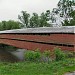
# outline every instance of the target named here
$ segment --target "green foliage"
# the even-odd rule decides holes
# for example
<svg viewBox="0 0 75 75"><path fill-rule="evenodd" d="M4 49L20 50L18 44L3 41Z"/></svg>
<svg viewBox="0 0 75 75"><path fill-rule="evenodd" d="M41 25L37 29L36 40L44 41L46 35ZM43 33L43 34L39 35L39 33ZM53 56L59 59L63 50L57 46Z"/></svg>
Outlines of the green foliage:
<svg viewBox="0 0 75 75"><path fill-rule="evenodd" d="M64 24L62 21L62 26L70 26L69 21L68 20L64 20Z"/></svg>
<svg viewBox="0 0 75 75"><path fill-rule="evenodd" d="M70 17L73 17L75 20L75 10L73 11L71 11L70 15L69 13Z"/></svg>
<svg viewBox="0 0 75 75"><path fill-rule="evenodd" d="M7 29L7 25L6 21L2 21L2 30L6 30Z"/></svg>
<svg viewBox="0 0 75 75"><path fill-rule="evenodd" d="M32 51L28 51L26 52L25 53L25 59L29 61L39 61L41 56L41 55L40 51L34 51L36 52Z"/></svg>
<svg viewBox="0 0 75 75"><path fill-rule="evenodd" d="M59 10L61 13L59 13L61 18L62 16L64 19L63 24L62 22L62 26L75 26L75 12L72 6L75 6L75 1L73 0L61 0L58 2L58 6Z"/></svg>
<svg viewBox="0 0 75 75"><path fill-rule="evenodd" d="M37 13L33 13L32 16L28 13L26 11L22 11L22 16L20 15L18 16L18 20L19 19L22 26L26 28L30 28L41 27L50 27L51 25L47 22L50 21L51 17L50 19L50 10L48 10L44 13L45 12L41 13L41 15L39 17Z"/></svg>
<svg viewBox="0 0 75 75"><path fill-rule="evenodd" d="M45 55L43 56L50 57L51 53L50 50L45 50L43 54Z"/></svg>
<svg viewBox="0 0 75 75"><path fill-rule="evenodd" d="M39 27L39 17L37 13L33 13L32 17L30 19L30 26L28 27L36 28L34 27Z"/></svg>
<svg viewBox="0 0 75 75"><path fill-rule="evenodd" d="M31 62L25 62L27 61L23 62L11 63L3 62L5 63L1 62L0 63L0 75L63 75L67 72L71 72L75 71L75 60L69 59L64 60L66 61L60 61L58 62L54 61L50 63L41 63L37 62L39 63Z"/></svg>
<svg viewBox="0 0 75 75"><path fill-rule="evenodd" d="M66 53L67 57L68 58L73 58L74 56L74 52L68 52Z"/></svg>
<svg viewBox="0 0 75 75"><path fill-rule="evenodd" d="M62 52L60 48L56 48L54 49L55 59L56 61L63 60L66 58L66 55L63 51Z"/></svg>
<svg viewBox="0 0 75 75"><path fill-rule="evenodd" d="M38 61L50 63L52 60L60 61L61 60L65 60L66 58L70 58L74 57L74 54L70 52L67 52L67 53L63 51L59 48L56 47L54 50L54 52L49 51L51 50L45 50L42 54L38 49L34 51L29 51L25 52L25 60L32 61L37 61L38 63ZM55 59L53 58L51 57L55 57Z"/></svg>
<svg viewBox="0 0 75 75"><path fill-rule="evenodd" d="M50 59L51 55L51 51L49 50L45 50L43 53L43 61L49 63L51 61L51 57Z"/></svg>
<svg viewBox="0 0 75 75"><path fill-rule="evenodd" d="M29 20L30 14L25 11L20 12L22 13L22 17L21 15L18 15L18 19L20 20L21 26L26 28L27 27L28 29L29 25Z"/></svg>
<svg viewBox="0 0 75 75"><path fill-rule="evenodd" d="M34 59L33 52L28 51L28 52L25 53L25 59L28 60L33 60Z"/></svg>
<svg viewBox="0 0 75 75"><path fill-rule="evenodd" d="M73 11L69 14L71 18L72 19L67 20L63 20L65 21L61 24L64 26L75 26L75 11Z"/></svg>
<svg viewBox="0 0 75 75"><path fill-rule="evenodd" d="M7 30L14 29L20 29L21 27L20 28L20 23L12 20L9 20L7 23Z"/></svg>
<svg viewBox="0 0 75 75"><path fill-rule="evenodd" d="M40 17L40 26L38 27L43 27L48 25L47 22L47 15L46 17L45 13L42 13Z"/></svg>
<svg viewBox="0 0 75 75"><path fill-rule="evenodd" d="M21 27L19 22L11 20L7 21L4 21L0 22L0 30L7 30L16 29L20 29Z"/></svg>
<svg viewBox="0 0 75 75"><path fill-rule="evenodd" d="M39 23L40 21L39 27L50 27L52 25L47 22L51 20L50 15L50 10L48 10L44 13L45 12L41 13L41 14L39 18Z"/></svg>
<svg viewBox="0 0 75 75"><path fill-rule="evenodd" d="M74 1L72 0L60 0L58 3L59 12L60 11L62 12L59 14L64 14L61 16L65 16L65 17L69 16L69 13L73 10L72 7L74 5Z"/></svg>
<svg viewBox="0 0 75 75"><path fill-rule="evenodd" d="M44 62L48 62L48 64L51 60L50 57L51 53L50 50L47 50L42 53L37 49L34 51L29 51L25 52L25 60L30 61L35 61L39 62L37 61Z"/></svg>

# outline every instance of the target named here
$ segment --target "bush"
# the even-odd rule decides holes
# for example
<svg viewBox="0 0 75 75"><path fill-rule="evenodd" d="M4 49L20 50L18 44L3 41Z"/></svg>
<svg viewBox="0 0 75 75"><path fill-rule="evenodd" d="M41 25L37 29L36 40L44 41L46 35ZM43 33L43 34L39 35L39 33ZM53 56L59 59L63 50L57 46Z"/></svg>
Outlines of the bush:
<svg viewBox="0 0 75 75"><path fill-rule="evenodd" d="M50 57L51 53L50 50L46 50L43 52L43 56L44 60L42 60L49 63L50 61Z"/></svg>
<svg viewBox="0 0 75 75"><path fill-rule="evenodd" d="M25 59L29 61L39 61L41 56L41 55L40 51L39 51L35 50L37 51L27 51L25 54Z"/></svg>
<svg viewBox="0 0 75 75"><path fill-rule="evenodd" d="M51 52L49 51L51 50L45 50L43 54L47 57L50 57Z"/></svg>
<svg viewBox="0 0 75 75"><path fill-rule="evenodd" d="M34 60L39 61L41 57L41 53L37 48L34 53Z"/></svg>
<svg viewBox="0 0 75 75"><path fill-rule="evenodd" d="M55 48L54 50L55 58L56 61L63 60L66 58L66 54L59 48Z"/></svg>
<svg viewBox="0 0 75 75"><path fill-rule="evenodd" d="M73 52L68 52L66 53L68 58L70 58L74 57L74 56Z"/></svg>

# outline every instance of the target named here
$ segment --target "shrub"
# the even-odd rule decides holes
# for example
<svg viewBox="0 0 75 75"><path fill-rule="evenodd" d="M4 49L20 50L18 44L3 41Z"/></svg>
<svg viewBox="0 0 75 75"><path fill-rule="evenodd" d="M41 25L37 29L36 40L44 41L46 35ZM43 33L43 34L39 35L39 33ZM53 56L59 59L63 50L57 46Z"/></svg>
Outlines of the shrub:
<svg viewBox="0 0 75 75"><path fill-rule="evenodd" d="M39 61L41 57L41 53L37 48L34 53L34 60Z"/></svg>
<svg viewBox="0 0 75 75"><path fill-rule="evenodd" d="M47 57L50 57L51 52L49 51L51 50L45 50L43 54Z"/></svg>
<svg viewBox="0 0 75 75"><path fill-rule="evenodd" d="M45 50L43 53L43 61L48 62L49 64L50 60L50 56L51 54L50 50Z"/></svg>
<svg viewBox="0 0 75 75"><path fill-rule="evenodd" d="M70 58L74 57L74 56L73 52L67 52L67 57Z"/></svg>
<svg viewBox="0 0 75 75"><path fill-rule="evenodd" d="M41 52L37 50L33 51L27 51L25 54L25 59L29 61L39 61L41 56Z"/></svg>
<svg viewBox="0 0 75 75"><path fill-rule="evenodd" d="M63 60L66 58L66 54L59 48L55 48L54 50L55 58L56 61Z"/></svg>

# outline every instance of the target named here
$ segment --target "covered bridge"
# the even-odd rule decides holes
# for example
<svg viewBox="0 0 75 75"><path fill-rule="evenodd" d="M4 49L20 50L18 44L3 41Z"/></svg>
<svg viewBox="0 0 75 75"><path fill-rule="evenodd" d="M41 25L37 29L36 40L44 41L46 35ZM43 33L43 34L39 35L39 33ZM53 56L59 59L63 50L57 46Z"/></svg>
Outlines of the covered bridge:
<svg viewBox="0 0 75 75"><path fill-rule="evenodd" d="M14 46L20 48L31 50L34 50L38 48L39 49L42 51L47 50L52 50L55 48L53 47L58 47L62 49L62 50L75 51L75 27L73 26L67 26L65 27L47 27L33 28L20 29L10 30L0 31L0 43L3 44Z"/></svg>

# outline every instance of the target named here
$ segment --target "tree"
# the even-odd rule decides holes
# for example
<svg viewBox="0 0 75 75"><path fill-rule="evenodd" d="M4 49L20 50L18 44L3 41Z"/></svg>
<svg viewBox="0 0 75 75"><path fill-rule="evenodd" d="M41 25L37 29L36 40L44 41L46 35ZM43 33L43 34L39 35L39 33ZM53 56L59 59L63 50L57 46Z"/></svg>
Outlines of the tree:
<svg viewBox="0 0 75 75"><path fill-rule="evenodd" d="M37 13L33 13L32 17L30 19L30 26L28 26L34 28L35 27L39 27L39 17Z"/></svg>
<svg viewBox="0 0 75 75"><path fill-rule="evenodd" d="M48 10L44 13L45 12L41 13L40 20L39 18L40 23L39 27L50 27L51 25L47 22L50 21L51 17L50 19L50 11Z"/></svg>
<svg viewBox="0 0 75 75"><path fill-rule="evenodd" d="M2 29L2 22L0 22L0 32Z"/></svg>
<svg viewBox="0 0 75 75"><path fill-rule="evenodd" d="M23 28L26 27L24 28L29 28L42 27L44 26L47 27L51 26L49 22L51 18L50 17L50 10L48 10L44 13L45 12L41 13L41 15L39 17L37 13L33 13L31 17L30 14L25 11L22 11L22 16L19 15L18 17L20 21L20 23L21 23Z"/></svg>
<svg viewBox="0 0 75 75"><path fill-rule="evenodd" d="M69 21L68 20L64 20L64 24L62 21L62 26L69 26Z"/></svg>
<svg viewBox="0 0 75 75"><path fill-rule="evenodd" d="M4 21L0 22L0 30L7 30L16 29L20 29L21 27L19 22L11 20L7 21Z"/></svg>
<svg viewBox="0 0 75 75"><path fill-rule="evenodd" d="M7 30L14 29L20 29L21 27L19 22L17 21L16 21L11 20L7 21Z"/></svg>
<svg viewBox="0 0 75 75"><path fill-rule="evenodd" d="M6 30L7 29L6 24L7 26L7 22L6 21L2 21L2 30Z"/></svg>
<svg viewBox="0 0 75 75"><path fill-rule="evenodd" d="M47 25L46 16L44 12L41 14L39 21L40 19L40 23L39 27L42 27Z"/></svg>
<svg viewBox="0 0 75 75"><path fill-rule="evenodd" d="M45 20L48 21L51 19L50 16L50 10L46 10L46 13L45 14L47 19Z"/></svg>
<svg viewBox="0 0 75 75"><path fill-rule="evenodd" d="M75 11L73 11L69 14L71 18L70 20L63 20L65 21L61 24L64 26L75 26Z"/></svg>
<svg viewBox="0 0 75 75"><path fill-rule="evenodd" d="M74 3L74 1L72 0L73 1L69 0L60 0L58 3L58 8L60 12L60 17L63 17L63 15L66 20L69 16L69 12L70 14L73 9L72 8L72 7Z"/></svg>
<svg viewBox="0 0 75 75"><path fill-rule="evenodd" d="M62 23L63 26L74 26L75 24L75 12L73 8L74 5L75 7L75 1L73 0L61 0L58 2L58 6L60 17L64 18L64 21Z"/></svg>
<svg viewBox="0 0 75 75"><path fill-rule="evenodd" d="M57 8L53 8L51 15L51 22L54 23L56 22L56 18L55 15L59 13L58 12Z"/></svg>
<svg viewBox="0 0 75 75"><path fill-rule="evenodd" d="M29 20L30 14L25 11L20 12L22 13L22 16L18 15L18 18L21 22L22 27L28 28L29 26Z"/></svg>

